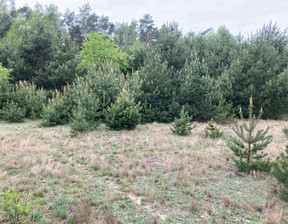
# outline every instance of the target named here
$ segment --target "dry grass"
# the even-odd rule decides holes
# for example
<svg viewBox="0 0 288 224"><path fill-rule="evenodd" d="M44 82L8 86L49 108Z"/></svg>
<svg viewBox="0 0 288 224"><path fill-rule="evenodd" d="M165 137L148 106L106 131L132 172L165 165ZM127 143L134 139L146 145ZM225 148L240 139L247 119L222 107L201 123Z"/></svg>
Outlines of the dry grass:
<svg viewBox="0 0 288 224"><path fill-rule="evenodd" d="M228 135L233 134L231 130L232 125L222 125L221 129L225 132L224 137L217 139L205 138L203 131L207 123L199 123L189 136L181 137L174 135L170 130L169 125L156 123L139 126L136 130L113 132L101 125L97 131L70 137L68 128L64 126L52 128L38 128L38 122L30 122L22 124L1 124L0 129L0 192L12 186L21 191L33 191L42 197L43 216L50 218L52 223L68 223L53 216L53 209L64 206L77 208L77 212L69 212L67 217L73 217L75 223L139 223L154 223L166 221L172 223L245 223L246 219L270 224L279 223L284 220L287 211L284 203L280 201L273 203L278 196L272 191L274 181L265 174L255 172L250 175L237 175L231 152L226 148L226 140ZM266 150L270 158L275 159L280 152L284 150L287 140L281 131L287 122L281 121L266 120L259 123L259 128L270 126L269 134L273 135L273 141ZM242 221L237 221L241 215Z"/></svg>

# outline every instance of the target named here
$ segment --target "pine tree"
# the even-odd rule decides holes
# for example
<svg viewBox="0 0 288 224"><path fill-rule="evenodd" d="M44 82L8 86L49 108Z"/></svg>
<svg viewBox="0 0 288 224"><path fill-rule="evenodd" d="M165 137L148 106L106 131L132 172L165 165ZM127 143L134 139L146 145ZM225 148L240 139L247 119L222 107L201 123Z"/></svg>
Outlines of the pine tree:
<svg viewBox="0 0 288 224"><path fill-rule="evenodd" d="M208 122L208 124L205 128L204 130L206 138L207 137L214 138L218 138L223 136L223 132L220 129L220 127L217 127L215 124L214 120L212 118L212 120Z"/></svg>
<svg viewBox="0 0 288 224"><path fill-rule="evenodd" d="M123 88L115 103L111 105L112 106L107 108L106 117L106 123L111 129L115 130L128 129L128 130L135 129L138 124L140 123L141 115L139 111L140 111L140 103L136 104L132 93L124 88Z"/></svg>
<svg viewBox="0 0 288 224"><path fill-rule="evenodd" d="M208 75L208 68L204 61L200 61L200 58L196 58L190 63L187 61L183 68L178 75L178 79L180 84L178 97L178 101L181 105L185 105L185 107L189 114L196 120L207 121L219 114L219 108L218 106L221 100L221 95L218 84Z"/></svg>
<svg viewBox="0 0 288 224"><path fill-rule="evenodd" d="M246 123L243 117L242 109L240 107L240 117L243 123L244 124L239 126L235 121L235 127L233 127L233 131L234 131L237 137L230 136L227 146L231 149L236 157L234 160L236 164L240 171L247 172L251 170L269 171L271 166L269 161L262 161L267 154L262 151L268 146L268 145L272 140L272 136L267 134L269 127L264 130L258 130L255 136L253 134L260 119L263 113L262 107L257 118L255 116L253 113L253 100L251 95L249 107L249 116L248 123Z"/></svg>
<svg viewBox="0 0 288 224"><path fill-rule="evenodd" d="M288 201L288 146L287 144L285 154L283 153L280 154L276 161L273 165L272 170L272 174L277 180L283 184L282 196L283 195Z"/></svg>
<svg viewBox="0 0 288 224"><path fill-rule="evenodd" d="M196 125L193 125L192 127L191 119L192 121L192 117L188 115L188 113L189 112L185 111L184 106L181 110L179 118L175 118L175 119L174 123L173 123L171 128L172 132L178 135L184 136L189 134L189 133L192 129L196 127Z"/></svg>
<svg viewBox="0 0 288 224"><path fill-rule="evenodd" d="M141 87L141 93L136 100L138 102L140 101L142 105L142 118L146 121L171 122L173 114L169 113L169 108L173 101L173 97L172 93L174 88L172 84L172 70L168 68L167 62L162 63L160 54L156 51L150 51L145 60L144 66L139 70L139 76L142 82Z"/></svg>
<svg viewBox="0 0 288 224"><path fill-rule="evenodd" d="M69 120L69 121L72 131L73 134L79 132L85 132L96 129L100 122L99 122L102 114L100 109L99 102L97 95L95 95L89 87L89 86L88 82L80 82L80 80L78 80L78 85L74 86L73 94L75 99L75 106L72 110L72 114Z"/></svg>

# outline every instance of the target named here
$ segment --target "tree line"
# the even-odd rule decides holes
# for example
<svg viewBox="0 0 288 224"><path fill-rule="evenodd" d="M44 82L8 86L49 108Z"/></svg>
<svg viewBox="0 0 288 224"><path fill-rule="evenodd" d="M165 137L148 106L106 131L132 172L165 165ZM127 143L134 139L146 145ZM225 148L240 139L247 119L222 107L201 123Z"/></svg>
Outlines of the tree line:
<svg viewBox="0 0 288 224"><path fill-rule="evenodd" d="M104 111L117 101L119 94L124 96L123 88L131 94L127 99L132 99L139 107L142 122L171 122L178 115L183 107L194 120L207 121L211 119L221 122L229 121L237 112L241 106L247 109L249 96L253 96L255 110L264 109L263 118L280 118L287 113L288 105L288 61L287 32L271 22L248 36L232 35L224 25L215 31L208 29L198 33L191 32L184 35L176 22L167 23L158 28L148 13L138 20L134 20L130 23L112 23L107 16L99 16L93 12L89 4L80 7L78 13L68 10L64 13L60 13L55 5L44 7L38 4L33 10L27 6L16 10L11 3L8 8L4 0L1 5L0 30L0 60L2 70L1 101L1 110L13 101L17 107L23 108L16 92L26 88L36 94L38 88L46 94L43 104L49 106L53 102L66 100L66 114L61 117L63 123L68 122L77 104L76 98L68 100L70 94L75 94L79 91L84 94L93 94L98 103L97 111ZM81 96L88 106L94 108L92 99ZM103 113L98 117L106 117ZM83 86L89 86L89 91ZM8 79L5 74L10 74Z"/></svg>

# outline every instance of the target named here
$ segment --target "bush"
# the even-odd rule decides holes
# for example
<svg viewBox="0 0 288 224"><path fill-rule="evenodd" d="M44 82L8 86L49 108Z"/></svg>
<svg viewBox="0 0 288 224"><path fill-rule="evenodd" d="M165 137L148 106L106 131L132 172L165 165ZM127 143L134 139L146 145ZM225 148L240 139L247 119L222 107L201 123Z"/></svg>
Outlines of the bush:
<svg viewBox="0 0 288 224"><path fill-rule="evenodd" d="M262 151L268 146L268 144L273 140L271 135L266 136L269 128L265 130L258 130L255 136L253 136L257 124L263 113L262 107L257 118L255 116L253 113L253 102L252 95L250 99L249 112L249 119L247 125L244 119L242 111L240 108L240 117L243 123L244 124L239 126L235 121L235 126L233 129L237 137L230 136L230 138L227 144L237 158L234 159L235 162L240 171L247 172L251 170L269 171L271 167L270 161L265 161L261 160L268 155Z"/></svg>
<svg viewBox="0 0 288 224"><path fill-rule="evenodd" d="M283 153L280 154L275 163L273 163L272 170L271 174L283 185L282 194L285 198L286 199L288 200L288 146L287 144L285 154Z"/></svg>
<svg viewBox="0 0 288 224"><path fill-rule="evenodd" d="M29 83L25 81L20 81L19 83L15 85L11 94L14 101L17 102L20 107L26 109L25 117L35 119L40 118L43 108L46 103L47 99L46 98L47 94L45 93L47 92L42 89L37 89L36 85L32 83Z"/></svg>
<svg viewBox="0 0 288 224"><path fill-rule="evenodd" d="M214 139L215 138L219 138L223 136L223 132L220 129L220 127L217 127L213 119L212 120L208 122L208 124L205 128L204 130L206 138L207 137L209 137Z"/></svg>
<svg viewBox="0 0 288 224"><path fill-rule="evenodd" d="M42 117L43 121L41 123L42 126L51 126L67 124L69 120L69 117L71 113L72 103L67 99L69 99L68 94L60 94L60 92L56 92L53 94L53 98L48 100L48 104L43 108L43 112ZM69 89L69 86L65 88L65 89Z"/></svg>
<svg viewBox="0 0 288 224"><path fill-rule="evenodd" d="M24 193L20 193L14 190L14 188L9 188L7 191L0 193L1 203L0 202L0 207L2 211L4 214L4 220L1 221L7 221L12 224L24 224L31 223L31 220L33 220L33 216L37 213L39 212L40 208L39 204L39 200L38 198L34 198L33 193L26 194Z"/></svg>
<svg viewBox="0 0 288 224"><path fill-rule="evenodd" d="M12 101L11 102L6 104L1 111L1 115L2 119L12 122L24 122L25 118L25 114L26 112L25 108L21 108L16 102Z"/></svg>
<svg viewBox="0 0 288 224"><path fill-rule="evenodd" d="M140 111L141 107L140 108L140 103L136 104L132 93L128 92L124 87L122 91L116 101L116 102L109 107L108 108L106 112L106 123L111 129L115 130L128 129L128 130L135 129L138 124L140 123L141 115L139 111Z"/></svg>
<svg viewBox="0 0 288 224"><path fill-rule="evenodd" d="M174 123L173 123L171 128L172 132L178 135L185 136L183 135L188 135L191 130L197 126L195 125L192 126L191 119L192 121L192 117L189 116L187 111L184 110L184 106L181 110L179 118L175 118L175 119Z"/></svg>

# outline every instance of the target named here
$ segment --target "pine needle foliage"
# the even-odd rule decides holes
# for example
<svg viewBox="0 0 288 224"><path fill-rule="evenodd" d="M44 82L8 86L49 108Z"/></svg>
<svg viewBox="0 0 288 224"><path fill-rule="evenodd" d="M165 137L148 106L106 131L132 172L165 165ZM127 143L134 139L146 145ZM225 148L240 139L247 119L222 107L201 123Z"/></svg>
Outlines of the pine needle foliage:
<svg viewBox="0 0 288 224"><path fill-rule="evenodd" d="M26 109L25 108L21 108L16 102L12 101L6 104L0 112L1 114L1 118L10 122L12 122L19 123L24 122L25 118Z"/></svg>
<svg viewBox="0 0 288 224"><path fill-rule="evenodd" d="M188 135L192 129L196 127L196 125L192 125L191 120L192 120L192 116L189 116L187 111L185 111L184 106L181 110L179 118L175 118L175 120L171 127L172 132L178 135L183 136Z"/></svg>
<svg viewBox="0 0 288 224"><path fill-rule="evenodd" d="M232 150L236 158L234 160L240 172L248 172L251 170L269 171L271 167L270 160L262 161L267 154L262 151L268 146L268 145L272 140L272 135L267 135L269 128L268 126L265 130L258 130L254 136L254 134L257 125L263 113L262 107L257 118L255 116L253 113L253 100L251 95L249 107L249 118L247 124L243 117L242 109L240 107L240 118L244 125L239 125L235 121L235 127L232 128L237 137L230 136L227 146Z"/></svg>
<svg viewBox="0 0 288 224"><path fill-rule="evenodd" d="M207 137L209 137L215 139L215 138L219 138L223 136L223 132L219 129L221 128L217 126L216 125L213 119L211 119L211 122L210 120L204 130L206 138Z"/></svg>
<svg viewBox="0 0 288 224"><path fill-rule="evenodd" d="M279 157L277 159L275 163L273 163L272 170L272 174L279 182L283 184L282 187L283 187L282 192L281 192L285 199L288 200L288 146L287 144L285 153L281 153Z"/></svg>
<svg viewBox="0 0 288 224"><path fill-rule="evenodd" d="M140 103L136 104L134 98L133 93L124 88L123 88L115 103L108 107L106 113L106 124L113 130L118 130L125 129L130 130L135 129L138 124L140 123L141 117L140 111L141 107L140 108Z"/></svg>

